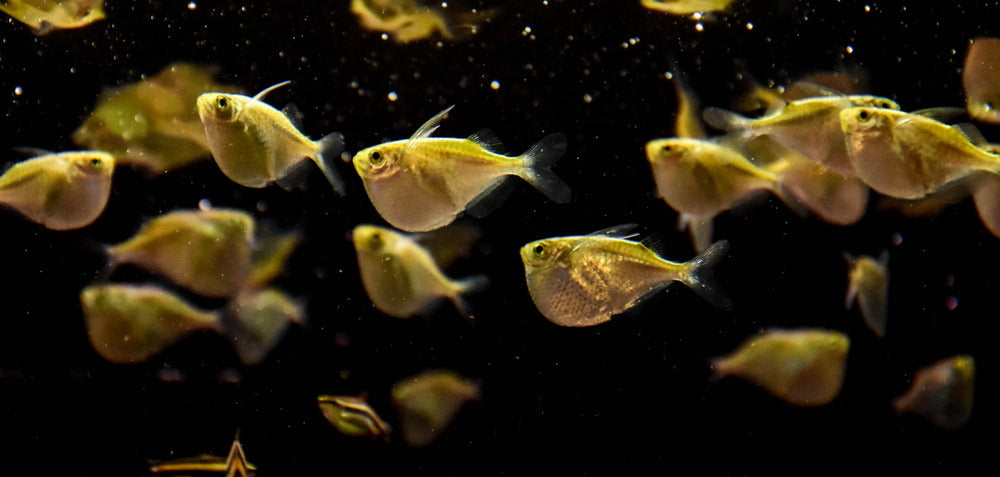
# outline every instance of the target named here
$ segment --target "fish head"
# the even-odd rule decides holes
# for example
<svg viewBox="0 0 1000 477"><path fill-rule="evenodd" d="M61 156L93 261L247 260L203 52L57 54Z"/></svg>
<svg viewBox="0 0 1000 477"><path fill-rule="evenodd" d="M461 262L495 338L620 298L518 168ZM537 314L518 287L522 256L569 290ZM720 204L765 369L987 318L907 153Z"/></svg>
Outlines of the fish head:
<svg viewBox="0 0 1000 477"><path fill-rule="evenodd" d="M355 246L356 251L360 253L365 253L380 254L392 248L397 238L397 234L390 230L382 227L371 225L357 225L352 232L352 240Z"/></svg>
<svg viewBox="0 0 1000 477"><path fill-rule="evenodd" d="M809 334L813 338L812 346L815 346L815 349L827 352L834 356L845 356L849 349L850 341L846 334L834 331L815 331Z"/></svg>
<svg viewBox="0 0 1000 477"><path fill-rule="evenodd" d="M214 122L232 122L238 119L243 108L246 105L250 98L241 95L215 92L202 93L197 99L197 109L200 117L203 123Z"/></svg>
<svg viewBox="0 0 1000 477"><path fill-rule="evenodd" d="M853 107L842 110L840 114L841 128L844 133L849 135L859 133L878 133L879 131L892 126L894 119L892 115L888 114L891 110L882 108L864 107Z"/></svg>
<svg viewBox="0 0 1000 477"><path fill-rule="evenodd" d="M650 141L646 144L646 156L652 165L679 161L689 157L692 152L696 147L695 143L689 140L682 138L669 138Z"/></svg>
<svg viewBox="0 0 1000 477"><path fill-rule="evenodd" d="M567 253L571 248L570 244L556 239L545 239L532 242L527 244L521 248L520 254L527 272L533 269L546 268L551 267L559 262Z"/></svg>
<svg viewBox="0 0 1000 477"><path fill-rule="evenodd" d="M88 151L72 155L70 160L75 170L85 177L107 177L112 174L115 164L115 157L105 152L97 151Z"/></svg>
<svg viewBox="0 0 1000 477"><path fill-rule="evenodd" d="M356 170L362 179L374 179L387 176L396 170L396 166L402 156L404 149L395 143L386 143L364 149L355 154L352 160Z"/></svg>
<svg viewBox="0 0 1000 477"><path fill-rule="evenodd" d="M890 99L878 96L860 95L850 96L851 104L855 107L864 107L888 109L898 111L901 109L898 103Z"/></svg>

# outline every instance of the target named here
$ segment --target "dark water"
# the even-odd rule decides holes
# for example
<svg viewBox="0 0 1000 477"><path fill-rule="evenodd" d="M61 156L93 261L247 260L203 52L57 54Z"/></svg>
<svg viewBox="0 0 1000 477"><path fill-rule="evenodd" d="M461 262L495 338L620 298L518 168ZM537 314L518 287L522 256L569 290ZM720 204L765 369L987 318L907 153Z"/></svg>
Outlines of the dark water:
<svg viewBox="0 0 1000 477"><path fill-rule="evenodd" d="M621 223L637 223L661 238L670 259L684 260L694 255L686 235L675 230L676 214L657 197L643 151L646 140L671 135L676 107L672 83L663 77L674 59L705 105L727 107L741 90L738 71L783 84L810 72L858 65L870 75L872 92L897 100L906 110L963 104L959 69L970 38L1000 33L998 2L844 2L743 1L696 32L694 21L645 10L635 1L473 2L477 7L502 6L504 12L469 42L397 45L359 27L346 2L196 2L108 2L108 21L39 38L13 20L0 24L0 91L5 97L0 151L20 146L73 150L69 135L86 117L102 87L131 83L179 60L220 66L219 79L253 92L287 79L293 84L268 96L271 104L297 103L311 138L341 130L351 151L408 134L447 104L457 106L438 134L461 137L488 126L516 153L551 131L567 133L571 147L554 170L573 187L573 202L557 206L524 184L494 213L478 222L484 236L471 258L448 270L453 277L486 272L492 286L469 300L477 318L471 326L445 304L427 319L395 320L373 309L361 286L347 233L355 224L380 221L349 164L337 165L348 184L348 196L339 199L316 173L305 191L244 189L225 178L211 161L153 179L126 168L116 172L110 205L95 225L75 232L50 232L7 211L0 212L4 257L0 347L0 455L11 474L143 475L149 459L225 452L236 429L260 475L355 475L390 472L430 475L522 475L541 467L567 475L693 474L698 475L810 475L890 469L896 475L914 468L945 476L986 460L975 448L996 427L996 272L1000 244L979 222L971 202L958 203L932 218L910 219L872 206L860 224L840 228L795 215L773 198L739 215L725 214L716 221L716 238L728 238L732 249L717 274L735 304L732 312L719 311L678 285L605 325L584 329L557 328L539 315L528 296L517 248L532 239L585 233ZM94 353L87 340L76 293L102 273L102 245L129 237L145 219L174 209L195 207L204 198L217 206L238 207L302 232L305 240L277 284L307 304L309 327L292 329L263 364L243 368L223 337L193 336L139 366L112 366ZM843 391L831 405L812 409L791 408L741 380L713 380L706 360L730 351L761 328L825 327L846 332L853 339ZM437 443L421 450L342 436L323 420L315 405L316 395L368 393L373 406L394 420L387 394L392 382L428 368L451 368L482 383L483 400L467 406ZM943 432L912 416L896 416L889 402L906 389L916 369L956 353L972 354L977 364L976 401L971 421L959 431ZM843 304L847 272L841 252L877 255L886 248L892 252L888 336L877 340ZM163 382L162 369L179 370L183 382ZM989 140L1000 140L998 130L983 128ZM239 375L238 383L221 381L220 374ZM347 347L334 344L338 335L351 338Z"/></svg>

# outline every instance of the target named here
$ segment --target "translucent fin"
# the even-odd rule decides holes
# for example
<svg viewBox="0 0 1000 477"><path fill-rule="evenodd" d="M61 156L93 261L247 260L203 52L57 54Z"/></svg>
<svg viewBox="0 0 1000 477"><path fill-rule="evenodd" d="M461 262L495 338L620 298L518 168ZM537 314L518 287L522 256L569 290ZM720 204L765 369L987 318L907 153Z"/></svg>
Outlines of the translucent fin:
<svg viewBox="0 0 1000 477"><path fill-rule="evenodd" d="M303 129L302 125L303 121L303 113L299 109L294 103L288 103L282 110L283 115L288 119L293 126L301 131Z"/></svg>
<svg viewBox="0 0 1000 477"><path fill-rule="evenodd" d="M505 148L501 140L489 129L482 129L466 138L488 151L497 154L504 154Z"/></svg>
<svg viewBox="0 0 1000 477"><path fill-rule="evenodd" d="M283 190L293 190L299 188L304 188L308 176L311 169L308 162L303 160L290 167L286 170L284 175L276 178L276 182Z"/></svg>
<svg viewBox="0 0 1000 477"><path fill-rule="evenodd" d="M465 211L474 217L479 218L484 217L498 208L510 195L514 189L515 182L511 181L512 176L502 176L495 181L486 188L468 204Z"/></svg>
<svg viewBox="0 0 1000 477"><path fill-rule="evenodd" d="M702 114L704 121L714 128L729 132L734 132L739 133L749 129L749 123L751 120L733 112L714 107L709 107L704 110Z"/></svg>
<svg viewBox="0 0 1000 477"><path fill-rule="evenodd" d="M54 152L41 148L32 147L16 146L11 149L20 154L31 157L37 157L54 154Z"/></svg>
<svg viewBox="0 0 1000 477"><path fill-rule="evenodd" d="M714 225L714 216L697 216L686 214L681 214L678 218L678 228L681 230L687 230L691 238L693 246L696 252L700 253L708 248L712 240Z"/></svg>
<svg viewBox="0 0 1000 477"><path fill-rule="evenodd" d="M807 81L797 81L786 89L784 97L788 100L795 100L822 97L831 97L842 96L846 93L827 86Z"/></svg>
<svg viewBox="0 0 1000 477"><path fill-rule="evenodd" d="M338 157L345 149L345 142L342 134L338 132L334 132L329 134L318 141L318 147L319 151L317 156L314 161L338 195L344 196L346 192L346 187L343 181L337 173L334 163L331 159Z"/></svg>
<svg viewBox="0 0 1000 477"><path fill-rule="evenodd" d="M468 320L473 320L474 316L470 311L464 299L464 295L479 292L485 289L489 284L489 279L484 275L476 275L455 282L458 291L447 298L452 301L459 313Z"/></svg>
<svg viewBox="0 0 1000 477"><path fill-rule="evenodd" d="M926 108L910 112L909 114L913 114L921 116L941 122L948 123L966 114L966 109L954 107L934 107L932 108Z"/></svg>
<svg viewBox="0 0 1000 477"><path fill-rule="evenodd" d="M404 149L404 154L414 147L419 140L431 136L437 129L443 119L447 118L448 114L454 107L454 105L452 105L435 115L418 128L409 139Z"/></svg>
<svg viewBox="0 0 1000 477"><path fill-rule="evenodd" d="M603 229L587 234L587 236L604 236L613 238L626 239L634 238L639 235L635 230L638 228L638 225L633 223L627 223L614 226Z"/></svg>
<svg viewBox="0 0 1000 477"><path fill-rule="evenodd" d="M554 202L564 204L570 201L571 192L569 186L551 171L550 167L564 154L567 148L567 140L565 135L560 133L554 133L545 137L519 157L525 167L525 172L522 177Z"/></svg>
<svg viewBox="0 0 1000 477"><path fill-rule="evenodd" d="M732 306L731 299L722 291L720 286L714 281L714 268L717 263L726 256L729 248L728 240L721 240L714 243L706 250L693 259L686 263L686 271L683 282L694 291L711 304L723 310L730 310Z"/></svg>
<svg viewBox="0 0 1000 477"><path fill-rule="evenodd" d="M285 81L281 82L264 89L252 98L252 102L257 102L261 101L264 96L269 93L279 88L287 85L291 83L290 79Z"/></svg>
<svg viewBox="0 0 1000 477"><path fill-rule="evenodd" d="M429 232L412 234L411 238L428 251L441 269L446 268L459 258L468 256L473 246L479 239L481 235L480 229L474 225L463 223L453 223L445 227Z"/></svg>

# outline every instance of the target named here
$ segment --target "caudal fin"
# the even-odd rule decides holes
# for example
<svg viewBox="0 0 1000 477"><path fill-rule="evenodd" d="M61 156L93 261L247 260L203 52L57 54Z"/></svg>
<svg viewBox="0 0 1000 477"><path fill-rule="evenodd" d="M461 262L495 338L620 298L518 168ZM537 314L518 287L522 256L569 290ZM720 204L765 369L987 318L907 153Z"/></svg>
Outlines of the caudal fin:
<svg viewBox="0 0 1000 477"><path fill-rule="evenodd" d="M727 310L732 308L731 299L722 291L720 286L714 280L714 267L727 254L729 246L728 241L721 240L714 243L706 250L687 263L686 277L682 280L685 284L709 302L720 309Z"/></svg>
<svg viewBox="0 0 1000 477"><path fill-rule="evenodd" d="M521 176L528 182L554 202L562 204L569 202L571 194L570 187L549 169L567 150L567 137L559 132L546 136L522 155L521 159L525 165L526 172Z"/></svg>
<svg viewBox="0 0 1000 477"><path fill-rule="evenodd" d="M455 282L456 287L456 291L448 297L454 304L456 308L467 320L471 321L475 318L470 312L463 296L467 294L481 291L487 287L489 283L488 277L481 275L475 275Z"/></svg>
<svg viewBox="0 0 1000 477"><path fill-rule="evenodd" d="M319 151L318 156L314 159L317 165L323 173L334 189L340 196L344 196L346 192L346 188L344 183L337 173L332 161L329 160L341 155L345 148L345 143L342 133L334 132L324 137L318 142L319 146Z"/></svg>

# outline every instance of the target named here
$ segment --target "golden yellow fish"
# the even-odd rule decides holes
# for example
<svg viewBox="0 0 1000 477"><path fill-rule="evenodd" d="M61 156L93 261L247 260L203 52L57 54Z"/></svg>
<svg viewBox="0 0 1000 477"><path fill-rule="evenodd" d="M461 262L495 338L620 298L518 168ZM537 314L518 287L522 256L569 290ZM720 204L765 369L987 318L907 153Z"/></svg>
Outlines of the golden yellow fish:
<svg viewBox="0 0 1000 477"><path fill-rule="evenodd" d="M1000 172L1000 156L986 151L973 144L963 132L958 129L920 114L908 113L880 108L859 107L844 109L840 114L841 127L851 163L858 177L875 190L889 196L905 199L917 199L936 191L946 184L967 176L975 171Z"/></svg>
<svg viewBox="0 0 1000 477"><path fill-rule="evenodd" d="M15 209L33 221L53 230L65 230L81 228L91 224L101 215L109 199L115 158L106 152L96 151L75 151L46 154L17 163L0 176L0 203Z"/></svg>
<svg viewBox="0 0 1000 477"><path fill-rule="evenodd" d="M975 365L973 357L968 355L959 355L941 360L928 367L919 370L907 392L893 401L893 405L897 412L907 412L917 414L939 427L948 430L961 428L971 418L974 395Z"/></svg>
<svg viewBox="0 0 1000 477"><path fill-rule="evenodd" d="M111 284L91 286L81 290L80 297L90 342L97 353L110 362L127 364L142 362L190 334L202 330L220 331L218 314L199 310L168 291L156 286L144 286Z"/></svg>
<svg viewBox="0 0 1000 477"><path fill-rule="evenodd" d="M689 262L679 263L666 260L642 243L627 239L636 235L629 233L633 226L619 226L584 236L559 237L530 242L520 249L520 254L524 265L529 292L537 308L548 319L557 325L578 327L597 325L634 306L644 298L676 281L680 281L715 305L725 308L729 306L728 299L721 294L710 280L711 268L725 256L729 246L725 240L717 242Z"/></svg>
<svg viewBox="0 0 1000 477"><path fill-rule="evenodd" d="M389 142L364 149L354 156L353 163L371 201L381 216L394 227L409 232L434 230L453 222L458 215L468 209L475 215L482 215L497 205L495 192L509 176L521 177L557 203L567 203L570 197L570 188L548 168L566 151L566 136L557 133L548 135L522 155L513 158L496 152L502 147L491 132L484 130L468 138L429 138L452 108L449 107L426 122L408 139Z"/></svg>
<svg viewBox="0 0 1000 477"><path fill-rule="evenodd" d="M844 176L851 177L856 176L845 148L839 113L850 107L869 106L899 110L898 104L887 98L863 95L817 97L788 102L779 112L761 118L751 119L717 108L708 108L702 113L706 122L714 127L737 134L746 139L762 135L769 135L782 144Z"/></svg>
<svg viewBox="0 0 1000 477"><path fill-rule="evenodd" d="M750 338L729 355L713 360L712 367L719 376L735 376L754 382L773 395L791 404L799 406L820 406L830 403L839 393L842 385L847 355L850 343L847 335L834 331L806 329L802 330L771 330Z"/></svg>
<svg viewBox="0 0 1000 477"><path fill-rule="evenodd" d="M979 37L975 39L967 51L962 72L962 80L966 98L966 105L969 115L977 120L995 124L1000 123L1000 38Z"/></svg>
<svg viewBox="0 0 1000 477"><path fill-rule="evenodd" d="M339 133L332 133L315 142L301 133L287 115L261 101L266 94L290 82L286 81L265 89L252 98L243 95L218 92L204 93L197 98L198 113L203 123L210 150L222 172L233 181L247 187L261 188L275 181L287 189L299 182L305 159L310 159L318 166L337 193L343 195L346 188L332 166L327 160L340 154L344 148L343 136Z"/></svg>
<svg viewBox="0 0 1000 477"><path fill-rule="evenodd" d="M229 453L226 458L210 455L202 455L194 457L174 459L154 462L150 465L150 470L153 474L166 476L170 475L179 477L193 475L201 475L205 473L214 473L223 474L227 477L251 477L256 475L257 467L248 462L237 434L231 446Z"/></svg>
<svg viewBox="0 0 1000 477"><path fill-rule="evenodd" d="M863 317L867 326L880 337L885 335L887 320L888 282L889 278L887 267L888 263L888 253L886 252L877 260L871 257L863 256L855 258L845 254L849 265L848 288L845 300L845 307L849 309L856 299Z"/></svg>
<svg viewBox="0 0 1000 477"><path fill-rule="evenodd" d="M44 35L56 29L68 29L81 27L105 18L105 13L103 9L103 0L2 0L0 4L0 9L14 18L31 27L37 35Z"/></svg>
<svg viewBox="0 0 1000 477"><path fill-rule="evenodd" d="M362 26L368 30L387 33L398 43L409 43L415 41L429 39L436 35L447 40L461 39L478 31L478 25L486 21L495 14L496 9L476 10L466 13L449 13L442 9L436 9L423 6L414 0L351 0L351 10L358 18Z"/></svg>
<svg viewBox="0 0 1000 477"><path fill-rule="evenodd" d="M172 281L194 292L207 297L232 297L244 290L251 270L251 256L255 223L250 215L242 211L222 209L184 210L171 212L154 218L148 222L131 238L107 249L110 270L123 264L133 264L163 275Z"/></svg>
<svg viewBox="0 0 1000 477"><path fill-rule="evenodd" d="M443 274L428 252L410 237L386 228L370 225L359 225L353 230L352 237L357 254L360 273L365 290L377 309L389 315L400 318L407 318L425 311L439 299L447 297L464 316L470 316L461 296L482 287L487 283L485 277L477 276L455 282Z"/></svg>
<svg viewBox="0 0 1000 477"><path fill-rule="evenodd" d="M227 312L223 317L222 326L225 334L232 343L237 354L243 364L251 366L261 363L277 344L291 323L305 324L305 314L302 306L280 290L273 288L259 289L241 293L231 300L227 307Z"/></svg>
<svg viewBox="0 0 1000 477"><path fill-rule="evenodd" d="M641 0L641 5L649 9L673 14L682 15L691 14L699 12L718 12L725 11L734 0Z"/></svg>
<svg viewBox="0 0 1000 477"><path fill-rule="evenodd" d="M400 431L404 441L412 447L422 447L428 445L438 438L447 428L464 403L479 398L479 386L454 372L446 370L431 370L402 380L394 384L391 391L391 400L400 418Z"/></svg>
<svg viewBox="0 0 1000 477"><path fill-rule="evenodd" d="M388 441L391 428L361 396L344 396L320 395L317 399L319 408L326 419L337 429L345 435L367 437L373 439L382 439Z"/></svg>

